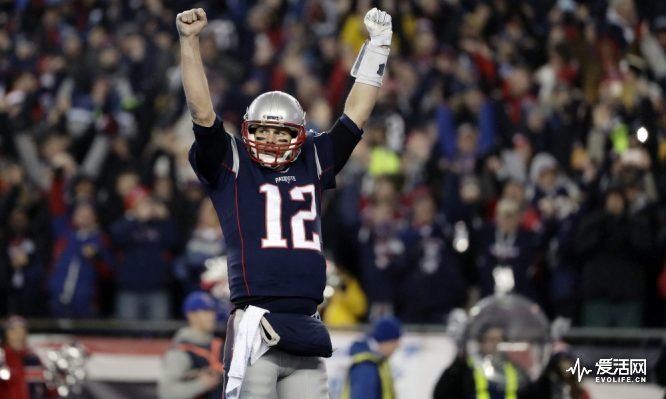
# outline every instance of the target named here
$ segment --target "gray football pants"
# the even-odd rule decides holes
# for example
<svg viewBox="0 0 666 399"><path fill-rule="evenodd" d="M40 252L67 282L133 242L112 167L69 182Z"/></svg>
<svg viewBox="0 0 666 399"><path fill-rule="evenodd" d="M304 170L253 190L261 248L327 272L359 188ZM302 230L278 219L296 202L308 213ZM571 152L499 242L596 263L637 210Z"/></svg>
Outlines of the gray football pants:
<svg viewBox="0 0 666 399"><path fill-rule="evenodd" d="M291 354L272 347L258 360L252 365L247 367L240 394L240 399L329 399L327 376L323 360L318 357L304 357ZM229 318L225 347L224 364L227 371L230 365L234 342L233 338L242 318L243 311L239 309Z"/></svg>

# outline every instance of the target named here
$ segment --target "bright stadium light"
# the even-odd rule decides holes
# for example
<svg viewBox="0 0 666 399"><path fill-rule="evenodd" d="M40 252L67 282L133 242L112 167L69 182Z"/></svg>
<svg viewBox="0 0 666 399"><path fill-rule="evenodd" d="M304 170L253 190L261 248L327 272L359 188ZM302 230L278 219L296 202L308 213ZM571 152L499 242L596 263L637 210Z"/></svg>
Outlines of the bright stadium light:
<svg viewBox="0 0 666 399"><path fill-rule="evenodd" d="M8 381L11 375L9 369L4 367L0 369L0 380L4 381Z"/></svg>
<svg viewBox="0 0 666 399"><path fill-rule="evenodd" d="M641 126L641 127L637 129L636 135L638 140L642 143L645 143L647 140L649 135L648 131L645 127Z"/></svg>

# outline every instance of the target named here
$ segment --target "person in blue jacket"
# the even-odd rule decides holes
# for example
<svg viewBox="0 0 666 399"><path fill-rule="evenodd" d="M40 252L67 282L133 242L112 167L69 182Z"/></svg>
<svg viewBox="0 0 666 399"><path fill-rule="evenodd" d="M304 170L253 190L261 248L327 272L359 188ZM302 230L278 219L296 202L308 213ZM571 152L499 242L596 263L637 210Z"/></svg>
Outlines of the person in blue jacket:
<svg viewBox="0 0 666 399"><path fill-rule="evenodd" d="M107 239L98 224L95 210L92 204L83 202L75 206L71 222L71 228L65 230L65 234L57 241L54 250L53 267L48 283L50 315L57 318L92 318L98 316L98 310L95 302L99 299L98 284L101 279L110 275L111 261L111 256Z"/></svg>
<svg viewBox="0 0 666 399"><path fill-rule="evenodd" d="M388 316L379 319L374 323L369 333L363 340L353 343L350 349L350 355L352 360L347 379L340 399L392 399L396 398L390 367L388 360L399 346L402 333L402 327L400 322L396 317Z"/></svg>

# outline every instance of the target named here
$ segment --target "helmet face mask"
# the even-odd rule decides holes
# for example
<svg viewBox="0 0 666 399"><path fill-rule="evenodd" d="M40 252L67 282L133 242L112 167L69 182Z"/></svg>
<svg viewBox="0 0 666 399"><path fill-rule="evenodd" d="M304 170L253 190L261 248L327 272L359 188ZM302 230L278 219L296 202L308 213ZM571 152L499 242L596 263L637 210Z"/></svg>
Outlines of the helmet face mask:
<svg viewBox="0 0 666 399"><path fill-rule="evenodd" d="M248 108L242 126L242 139L246 146L251 159L262 166L273 169L279 169L293 162L299 156L301 147L306 139L305 126L305 114L297 100L293 97L283 92L274 91L263 94L256 98ZM262 128L273 128L281 131L288 130L292 136L288 141L278 137L273 143L263 139L257 139L257 130Z"/></svg>

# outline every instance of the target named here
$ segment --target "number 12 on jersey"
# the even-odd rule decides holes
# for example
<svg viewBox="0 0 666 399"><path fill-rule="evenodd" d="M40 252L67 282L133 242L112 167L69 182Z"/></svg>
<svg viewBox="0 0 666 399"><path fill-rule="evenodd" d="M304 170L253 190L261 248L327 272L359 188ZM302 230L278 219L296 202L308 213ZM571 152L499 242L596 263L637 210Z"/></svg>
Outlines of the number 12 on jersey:
<svg viewBox="0 0 666 399"><path fill-rule="evenodd" d="M290 200L301 202L306 201L306 193L310 197L310 210L300 210L291 217L292 249L304 249L321 251L320 235L313 231L311 241L306 238L305 222L309 222L314 221L317 217L317 210L315 200L315 186L311 184L304 186L295 186L289 192ZM261 243L262 248L288 248L287 239L283 236L282 219L282 201L283 199L278 186L271 184L264 184L258 190L265 195L265 203L266 237L262 238Z"/></svg>

